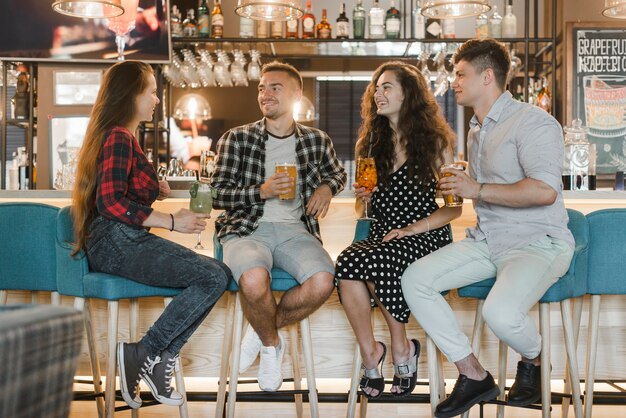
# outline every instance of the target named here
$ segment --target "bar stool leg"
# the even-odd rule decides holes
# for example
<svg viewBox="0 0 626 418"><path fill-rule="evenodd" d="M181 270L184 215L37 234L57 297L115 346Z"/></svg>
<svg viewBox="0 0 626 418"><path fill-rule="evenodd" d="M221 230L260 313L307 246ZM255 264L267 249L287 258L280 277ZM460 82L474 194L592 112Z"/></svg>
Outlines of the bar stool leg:
<svg viewBox="0 0 626 418"><path fill-rule="evenodd" d="M107 365L106 384L105 389L105 412L106 418L113 418L115 411L116 394L115 390L116 384L116 350L118 331L119 303L118 301L108 301L108 311L109 315L108 326L108 342Z"/></svg>
<svg viewBox="0 0 626 418"><path fill-rule="evenodd" d="M445 388L445 384L444 365L443 367L444 361L444 357L442 352L436 347L437 362L438 376L437 374L439 386L439 397L442 402L446 397Z"/></svg>
<svg viewBox="0 0 626 418"><path fill-rule="evenodd" d="M574 311L573 315L574 327L574 342L575 346L578 346L579 333L580 329L581 316L582 312L582 297L574 298ZM569 368L569 364L567 364L567 359L566 364L564 380L564 394L570 394L571 392ZM562 418L568 418L570 402L570 398L566 397L563 397L562 402Z"/></svg>
<svg viewBox="0 0 626 418"><path fill-rule="evenodd" d="M541 363L542 403L542 418L550 418L551 414L551 403L550 360L550 308L549 303L539 303L540 329L540 333L542 337Z"/></svg>
<svg viewBox="0 0 626 418"><path fill-rule="evenodd" d="M479 358L483 328L484 328L484 320L482 315L482 311L484 304L484 300L479 299L477 303L475 318L472 337L472 350L476 357ZM469 418L470 411L469 410L462 414L462 418Z"/></svg>
<svg viewBox="0 0 626 418"><path fill-rule="evenodd" d="M576 349L572 319L571 301L568 299L561 301L561 310L566 347L572 393L573 404L576 418L583 418L580 387L580 383L577 358Z"/></svg>
<svg viewBox="0 0 626 418"><path fill-rule="evenodd" d="M37 291L32 291L31 294L31 303L34 304L38 304L39 302L39 292Z"/></svg>
<svg viewBox="0 0 626 418"><path fill-rule="evenodd" d="M101 376L101 371L97 353L97 346L95 342L91 305L89 299L85 299L76 297L74 301L74 308L82 312L84 325L86 332L87 341L94 387L94 393L100 396L96 396L96 404L99 418L103 418L105 411L104 399L102 395Z"/></svg>
<svg viewBox="0 0 626 418"><path fill-rule="evenodd" d="M130 302L129 319L129 338L130 342L134 342L138 341L139 337L139 326L138 322L139 310L139 304L137 298L132 298L128 301ZM131 418L139 418L139 409L131 409Z"/></svg>
<svg viewBox="0 0 626 418"><path fill-rule="evenodd" d="M311 414L311 418L319 418L318 402L314 366L314 362L310 329L309 318L305 318L300 321L300 329L302 338L303 352L305 361L307 377L307 385L309 393L309 402Z"/></svg>
<svg viewBox="0 0 626 418"><path fill-rule="evenodd" d="M439 391L439 375L437 355L436 352L437 350L435 345L431 338L427 335L426 338L426 345L428 365L429 387L430 394L431 412L433 416L436 408L440 401L441 395Z"/></svg>
<svg viewBox="0 0 626 418"><path fill-rule="evenodd" d="M228 401L227 414L228 418L234 418L236 399L239 368L241 350L241 346L243 322L243 312L239 294L237 294L235 298L235 306L234 329L233 345L231 353L230 371L230 375L228 395Z"/></svg>
<svg viewBox="0 0 626 418"><path fill-rule="evenodd" d="M235 311L235 296L232 292L228 292L227 299L227 307L226 318L222 348L222 352L217 396L215 417L218 418L222 417L224 413L226 394L226 388L228 377L228 371L231 348L232 348L232 341L234 321Z"/></svg>
<svg viewBox="0 0 626 418"><path fill-rule="evenodd" d="M508 345L501 341L499 341L498 368L498 386L500 390L499 400L504 401L505 399L506 376L507 372L507 367ZM497 418L504 418L504 405L497 405Z"/></svg>
<svg viewBox="0 0 626 418"><path fill-rule="evenodd" d="M592 418L592 406L593 406L595 370L596 362L598 337L601 295L591 295L591 304L589 310L589 323L588 327L589 333L587 343L586 373L585 380L585 396L584 400L585 404L585 418Z"/></svg>
<svg viewBox="0 0 626 418"><path fill-rule="evenodd" d="M0 290L0 305L6 305L7 301L7 298L8 294L6 290Z"/></svg>
<svg viewBox="0 0 626 418"><path fill-rule="evenodd" d="M292 367L294 384L294 389L299 392L302 388L302 379L300 367L300 362L298 350L299 341L298 340L298 331L297 326L294 324L289 326L289 328L291 347ZM302 418L303 409L302 402L302 394L295 394L294 397L295 401L296 415L298 418Z"/></svg>
<svg viewBox="0 0 626 418"><path fill-rule="evenodd" d="M358 387L360 371L361 367L360 366L362 361L360 353L360 349L358 343L355 343L353 358L352 368L351 381L348 400L348 405L347 409L346 418L354 418L356 409L356 403L358 396Z"/></svg>
<svg viewBox="0 0 626 418"><path fill-rule="evenodd" d="M61 304L61 297L59 293L57 292L51 292L51 304L55 306L60 306Z"/></svg>
<svg viewBox="0 0 626 418"><path fill-rule="evenodd" d="M179 407L179 412L180 418L188 418L188 405L183 372L182 369L182 358L179 356L175 365L175 372L176 388L183 398L183 403ZM166 308L172 302L173 298L171 297L165 297L164 300L164 307Z"/></svg>

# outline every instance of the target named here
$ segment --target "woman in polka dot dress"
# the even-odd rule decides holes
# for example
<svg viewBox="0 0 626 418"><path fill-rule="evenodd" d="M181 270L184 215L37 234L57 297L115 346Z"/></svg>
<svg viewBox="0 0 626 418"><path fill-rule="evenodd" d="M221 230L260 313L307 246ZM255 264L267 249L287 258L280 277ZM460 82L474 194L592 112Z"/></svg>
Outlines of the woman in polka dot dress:
<svg viewBox="0 0 626 418"><path fill-rule="evenodd" d="M452 158L451 144L454 137L424 79L414 66L399 62L387 62L377 69L362 99L362 123L356 148L357 156L374 156L378 175L378 186L368 193L356 183L357 211L361 211L363 200L371 201L372 216L378 220L371 225L368 239L354 244L343 251L337 259L336 274L341 300L360 347L363 362L360 386L366 397L377 398L384 390L382 367L387 350L384 344L375 340L370 321L371 299L380 307L391 333L391 350L394 366L394 377L391 393L395 396L406 396L414 390L420 346L417 340L407 338L404 324L408 322L410 312L402 296L401 277L407 266L450 242L449 221L461 215L461 208L438 207L435 201L438 167Z"/></svg>

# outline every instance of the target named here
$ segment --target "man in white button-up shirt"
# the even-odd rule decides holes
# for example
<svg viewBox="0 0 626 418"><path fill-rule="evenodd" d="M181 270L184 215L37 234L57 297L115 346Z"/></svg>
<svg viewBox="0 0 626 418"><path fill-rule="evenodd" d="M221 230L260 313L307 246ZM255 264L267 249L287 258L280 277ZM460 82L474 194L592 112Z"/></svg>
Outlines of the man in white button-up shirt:
<svg viewBox="0 0 626 418"><path fill-rule="evenodd" d="M454 176L441 178L440 187L444 193L472 199L477 216L477 226L467 229L467 238L444 247L410 266L403 275L402 286L407 303L418 321L450 361L455 363L460 375L451 396L438 405L435 415L440 418L460 415L477 403L495 398L500 393L492 377L481 365L472 352L468 338L461 331L450 307L440 293L496 276L496 281L485 302L483 313L484 319L497 336L521 355L515 382L509 393L508 400L511 405L524 406L538 401L541 397L540 370L541 337L527 313L553 283L568 270L575 242L567 226L568 219L562 198L561 165L563 154L563 139L560 125L551 115L537 107L513 100L506 87L511 58L505 46L491 39L467 41L455 54L456 80L451 84L459 104L472 107L475 113L471 121L468 136L469 168L467 172L447 168Z"/></svg>

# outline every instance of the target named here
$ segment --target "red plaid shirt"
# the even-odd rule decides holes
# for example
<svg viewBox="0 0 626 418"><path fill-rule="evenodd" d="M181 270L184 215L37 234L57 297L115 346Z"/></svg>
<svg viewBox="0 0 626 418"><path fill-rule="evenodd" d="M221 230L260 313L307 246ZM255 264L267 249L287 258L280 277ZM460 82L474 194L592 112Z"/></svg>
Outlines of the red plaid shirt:
<svg viewBox="0 0 626 418"><path fill-rule="evenodd" d="M152 212L151 204L155 201L159 193L158 179L155 170L148 160L134 137L125 127L113 127L107 134L98 163L98 173L96 197L97 210L101 216L132 226L141 227L144 221Z"/></svg>

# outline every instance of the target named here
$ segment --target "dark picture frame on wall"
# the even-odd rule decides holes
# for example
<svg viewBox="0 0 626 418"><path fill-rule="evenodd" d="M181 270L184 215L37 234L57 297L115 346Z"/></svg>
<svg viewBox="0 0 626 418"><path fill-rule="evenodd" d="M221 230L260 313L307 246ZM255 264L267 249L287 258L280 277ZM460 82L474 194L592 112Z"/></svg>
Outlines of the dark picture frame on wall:
<svg viewBox="0 0 626 418"><path fill-rule="evenodd" d="M588 138L590 143L596 144L597 159L596 164L598 179L613 180L617 171L626 171L626 27L608 22L568 22L566 29L566 124L571 126L572 120L579 118L588 129Z"/></svg>

